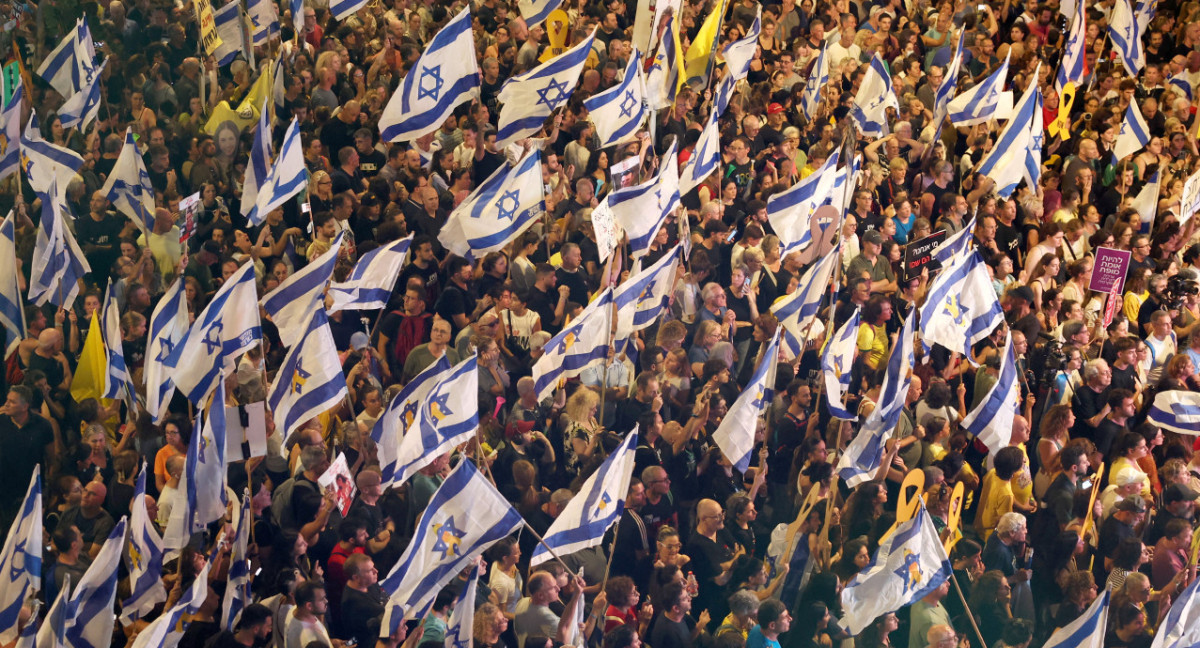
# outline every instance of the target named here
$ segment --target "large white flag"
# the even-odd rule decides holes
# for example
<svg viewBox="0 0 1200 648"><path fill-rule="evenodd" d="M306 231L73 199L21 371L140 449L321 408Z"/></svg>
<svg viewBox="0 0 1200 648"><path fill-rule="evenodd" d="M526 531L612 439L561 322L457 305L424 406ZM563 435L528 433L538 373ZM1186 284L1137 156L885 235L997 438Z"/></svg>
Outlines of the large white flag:
<svg viewBox="0 0 1200 648"><path fill-rule="evenodd" d="M460 256L472 255L477 257L502 248L535 222L545 212L544 205L545 191L540 152L535 148L527 154L514 166L502 165L478 187L452 213L438 235L438 239L447 249Z"/></svg>
<svg viewBox="0 0 1200 648"><path fill-rule="evenodd" d="M101 190L117 210L128 217L143 233L150 233L153 228L155 206L155 192L143 158L133 137L132 128L127 128L123 147L110 174Z"/></svg>
<svg viewBox="0 0 1200 648"><path fill-rule="evenodd" d="M18 619L21 608L30 594L41 589L43 547L42 502L42 487L40 467L35 465L21 509L9 529L0 557L0 641L9 641L17 636Z"/></svg>
<svg viewBox="0 0 1200 648"><path fill-rule="evenodd" d="M496 138L497 146L502 148L513 142L535 134L554 110L566 103L576 87L591 49L594 36L594 29L592 34L566 52L524 73L509 79L502 88L497 97L502 104Z"/></svg>

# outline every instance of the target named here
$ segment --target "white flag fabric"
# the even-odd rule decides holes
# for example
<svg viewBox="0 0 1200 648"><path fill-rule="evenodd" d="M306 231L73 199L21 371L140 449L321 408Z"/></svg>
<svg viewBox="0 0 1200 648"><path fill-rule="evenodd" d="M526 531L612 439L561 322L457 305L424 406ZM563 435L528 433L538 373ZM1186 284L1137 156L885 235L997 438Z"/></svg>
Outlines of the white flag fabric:
<svg viewBox="0 0 1200 648"><path fill-rule="evenodd" d="M367 310L382 309L386 307L397 278L402 269L414 235L409 236L378 247L361 256L346 281L331 283L328 293L334 303L326 309L328 314L342 310Z"/></svg>
<svg viewBox="0 0 1200 648"><path fill-rule="evenodd" d="M266 43L269 39L280 35L279 15L276 3L271 0L247 0L247 13L251 21L252 40L255 47Z"/></svg>
<svg viewBox="0 0 1200 648"><path fill-rule="evenodd" d="M719 168L721 161L721 152L720 133L718 123L720 115L717 111L713 110L707 119L704 127L690 157L680 173L679 192L681 196L688 194Z"/></svg>
<svg viewBox="0 0 1200 648"><path fill-rule="evenodd" d="M1116 139L1113 149L1114 158L1119 161L1135 153L1149 143L1150 139L1149 126L1142 115L1136 101L1130 101Z"/></svg>
<svg viewBox="0 0 1200 648"><path fill-rule="evenodd" d="M722 54L729 72L736 80L744 79L749 73L751 62L758 47L758 41L762 27L761 5L756 8L756 16L750 28L742 38L729 44Z"/></svg>
<svg viewBox="0 0 1200 648"><path fill-rule="evenodd" d="M94 62L96 55L92 37L85 18L78 18L75 26L47 56L37 70L37 74L44 79L64 98L69 98L90 83L95 71Z"/></svg>
<svg viewBox="0 0 1200 648"><path fill-rule="evenodd" d="M1085 5L1084 0L1069 0L1060 4L1060 10L1069 7L1074 9L1074 17L1068 15L1067 19L1070 26L1067 35L1067 40L1064 46L1062 60L1055 77L1055 90L1060 94L1068 83L1078 83L1084 78L1086 70L1085 53L1086 28Z"/></svg>
<svg viewBox="0 0 1200 648"><path fill-rule="evenodd" d="M112 531L92 563L73 590L67 605L64 631L65 645L72 648L85 648L89 646L106 646L110 644L116 618L113 612L118 580L118 570L125 542L127 521L123 516Z"/></svg>
<svg viewBox="0 0 1200 648"><path fill-rule="evenodd" d="M1035 186L1040 177L1041 147L1043 133L1041 93L1036 83L1030 83L1013 111L1011 118L999 136L995 145L981 163L977 172L993 179L996 184L996 193L1004 198L1010 196L1023 178L1031 186ZM1030 78L1038 79L1036 75Z"/></svg>
<svg viewBox="0 0 1200 648"><path fill-rule="evenodd" d="M78 294L80 281L91 269L75 238L68 229L64 215L70 213L63 194L59 190L56 181L52 179L47 193L42 195L41 220L37 234L31 266L28 299L39 307L49 302L64 308L70 307Z"/></svg>
<svg viewBox="0 0 1200 648"><path fill-rule="evenodd" d="M210 523L224 516L227 504L226 488L228 463L226 452L225 389L223 374L218 381L207 415L201 426L202 407L197 413L196 423L186 456L184 471L178 488L184 499L172 509L163 540L163 546L170 549L180 549L187 544L192 534L201 531Z"/></svg>
<svg viewBox="0 0 1200 648"><path fill-rule="evenodd" d="M1112 45L1120 56L1123 65L1130 76L1137 77L1145 63L1145 54L1141 40L1141 33L1130 0L1116 0L1109 17L1108 32Z"/></svg>
<svg viewBox="0 0 1200 648"><path fill-rule="evenodd" d="M41 589L43 550L43 508L40 466L35 465L20 512L9 527L0 557L0 641L6 642L16 638L20 609L30 594Z"/></svg>
<svg viewBox="0 0 1200 648"><path fill-rule="evenodd" d="M956 127L963 127L985 122L992 119L1005 118L1012 110L1012 93L1004 90L1007 82L1009 59L1007 55L999 67L979 83L955 97L948 104L949 117Z"/></svg>
<svg viewBox="0 0 1200 648"><path fill-rule="evenodd" d="M531 28L536 25L545 21L550 14L561 6L563 0L518 0L518 9L527 26Z"/></svg>
<svg viewBox="0 0 1200 648"><path fill-rule="evenodd" d="M936 142L940 140L942 129L949 114L949 105L957 89L958 79L961 69L963 58L965 31L960 31L951 63L945 68L943 80L935 90L932 122L934 133L931 141Z"/></svg>
<svg viewBox="0 0 1200 648"><path fill-rule="evenodd" d="M670 13L667 17L663 37L659 42L650 66L646 73L646 82L647 100L653 110L660 110L674 103L680 86L683 66L682 53L678 30L678 16ZM656 15L655 24L658 22Z"/></svg>
<svg viewBox="0 0 1200 648"><path fill-rule="evenodd" d="M608 194L605 199L617 223L625 232L628 238L631 259L639 259L648 253L651 244L667 218L680 204L678 161L675 142L660 159L660 167L657 173L643 183L615 190Z"/></svg>
<svg viewBox="0 0 1200 648"><path fill-rule="evenodd" d="M543 535L544 544L538 543L530 558L531 568L553 558L550 550L559 555L567 555L600 544L606 532L620 517L624 510L626 496L635 465L638 432L636 427L588 478Z"/></svg>
<svg viewBox="0 0 1200 648"><path fill-rule="evenodd" d="M646 103L646 94L644 80L641 73L641 63L642 59L640 51L634 48L624 71L624 75L619 83L586 99L583 104L588 110L589 119L595 127L599 147L604 148L633 140L649 113Z"/></svg>
<svg viewBox="0 0 1200 648"><path fill-rule="evenodd" d="M317 308L312 311L307 326L307 332L289 351L269 390L267 401L271 409L277 429L282 431L285 440L297 429L312 418L326 411L347 396L347 383L324 309Z"/></svg>
<svg viewBox="0 0 1200 648"><path fill-rule="evenodd" d="M613 322L612 308L614 292L609 287L589 303L579 316L565 327L545 345L543 356L533 365L532 372L539 401L548 397L559 381L578 375L594 362L606 359L610 344L610 334Z"/></svg>
<svg viewBox="0 0 1200 648"><path fill-rule="evenodd" d="M1001 356L1001 363L998 378L977 406L964 417L962 426L986 445L993 456L1001 449L1009 445L1014 419L1019 410L1020 402L1020 386L1016 361L1012 345L1011 335L1008 335Z"/></svg>
<svg viewBox="0 0 1200 648"><path fill-rule="evenodd" d="M62 128L76 128L82 131L86 130L88 125L96 118L102 99L101 74L109 61L105 60L92 73L88 82L78 92L73 95L60 107L58 114Z"/></svg>
<svg viewBox="0 0 1200 648"><path fill-rule="evenodd" d="M257 212L265 219L267 213L278 207L297 194L307 186L308 174L304 160L301 140L297 121L294 117L286 132L283 143L264 184L260 187L256 203Z"/></svg>
<svg viewBox="0 0 1200 648"><path fill-rule="evenodd" d="M1189 436L1195 436L1200 435L1200 393L1182 390L1165 390L1157 393L1148 414L1148 420L1161 428Z"/></svg>
<svg viewBox="0 0 1200 648"><path fill-rule="evenodd" d="M816 262L803 274L795 291L776 302L771 308L771 312L777 317L783 329L781 343L787 357L794 358L802 355L806 344L816 339L825 329L817 316L821 301L828 293L834 269L839 260L836 249Z"/></svg>
<svg viewBox="0 0 1200 648"><path fill-rule="evenodd" d="M633 332L644 329L654 323L667 305L672 293L674 284L673 280L678 263L682 257L682 244L675 244L661 259L625 281L614 291L614 301L617 309L616 332L617 348L621 347L619 341L628 338Z"/></svg>
<svg viewBox="0 0 1200 648"><path fill-rule="evenodd" d="M881 542L869 565L852 579L840 593L843 615L839 625L853 635L858 634L880 616L898 610L919 600L938 587L952 575L952 568L931 516L920 503L914 517L896 527L895 531Z"/></svg>
<svg viewBox="0 0 1200 648"><path fill-rule="evenodd" d="M847 409L845 403L845 396L850 390L855 355L857 351L857 337L861 320L861 311L857 308L854 313L836 333L826 346L821 358L821 366L830 412L834 417L855 422L858 414Z"/></svg>
<svg viewBox="0 0 1200 648"><path fill-rule="evenodd" d="M420 618L432 603L438 591L492 544L519 529L524 523L522 517L468 459L464 459L450 473L435 493L416 524L413 537L404 553L380 586L389 595L381 625L381 636L393 635L404 619Z"/></svg>
<svg viewBox="0 0 1200 648"><path fill-rule="evenodd" d="M748 468L753 452L757 422L773 399L781 327L776 330L747 386L736 399L712 436L717 445L738 471L744 473Z"/></svg>
<svg viewBox="0 0 1200 648"><path fill-rule="evenodd" d="M325 289L333 274L345 235L344 231L337 234L329 249L303 268L293 273L261 300L260 305L278 328L280 339L285 346L292 347L308 332L313 310L321 309Z"/></svg>
<svg viewBox="0 0 1200 648"><path fill-rule="evenodd" d="M469 8L463 10L435 35L387 104L380 118L379 126L382 139L391 142L410 141L437 130L459 104L478 98L480 83L470 12Z"/></svg>
<svg viewBox="0 0 1200 648"><path fill-rule="evenodd" d="M123 147L105 184L101 190L116 210L125 215L145 234L153 230L155 203L155 192L143 159L133 136L132 129L127 128Z"/></svg>
<svg viewBox="0 0 1200 648"><path fill-rule="evenodd" d="M244 54L249 48L247 47L240 0L230 2L214 11L214 15L217 33L222 42L213 53L218 65L222 67L228 65L240 54Z"/></svg>
<svg viewBox="0 0 1200 648"><path fill-rule="evenodd" d="M833 198L837 184L839 155L838 149L833 149L825 161L817 170L788 189L770 196L767 201L767 215L768 221L779 238L785 254L805 248L811 241L811 218L817 207L822 205Z"/></svg>
<svg viewBox="0 0 1200 648"><path fill-rule="evenodd" d="M68 573L60 587L59 592L48 611L45 618L36 633L36 648L66 648L66 627L68 616L69 595L72 578ZM22 644L27 641L27 633L23 633L21 639ZM27 625L34 628L36 623L31 623Z"/></svg>
<svg viewBox="0 0 1200 648"><path fill-rule="evenodd" d="M250 504L253 494L247 490L242 496L241 511L237 524L236 534L231 547L230 564L227 577L226 589L222 603L222 625L225 630L233 631L235 624L243 609L254 601L251 597L251 576L250 571L251 561L249 555L250 527L255 523Z"/></svg>
<svg viewBox="0 0 1200 648"><path fill-rule="evenodd" d="M470 648L473 644L473 632L475 605L477 594L477 586L480 574L481 568L472 569L466 585L460 594L448 621L448 627L445 634L445 648Z"/></svg>
<svg viewBox="0 0 1200 648"><path fill-rule="evenodd" d="M829 82L829 67L828 42L820 50L819 54L808 75L801 99L801 109L805 116L810 120L814 119L820 100L821 89Z"/></svg>
<svg viewBox="0 0 1200 648"><path fill-rule="evenodd" d="M15 213L10 211L8 215L0 224L0 325L6 333L7 343L3 357L7 359L11 354L27 336L27 331L24 310L24 299L20 292L15 237Z"/></svg>
<svg viewBox="0 0 1200 648"><path fill-rule="evenodd" d="M194 404L200 404L214 388L222 369L234 371L236 358L261 341L262 337L253 263L246 263L227 279L201 314L196 319L183 343L177 346L166 364L175 368L174 376L176 387Z"/></svg>
<svg viewBox="0 0 1200 648"><path fill-rule="evenodd" d="M1108 618L1111 600L1111 590L1105 588L1102 594L1098 596L1081 616L1065 626L1056 630L1043 645L1043 648L1103 648L1105 644L1105 638L1108 625Z"/></svg>
<svg viewBox="0 0 1200 648"><path fill-rule="evenodd" d="M959 231L945 239L931 251L931 256L943 266L948 266L957 256L969 254L973 249L971 245L976 222L976 217L973 218Z"/></svg>
<svg viewBox="0 0 1200 648"><path fill-rule="evenodd" d="M83 158L73 150L55 145L43 139L36 111L31 111L27 125L20 139L21 164L26 173L26 178L35 192L41 195L49 194L53 185L57 192L65 192L66 188L84 164Z"/></svg>
<svg viewBox="0 0 1200 648"><path fill-rule="evenodd" d="M0 126L3 130L4 139L0 146L0 180L3 180L13 173L17 173L21 166L20 145L22 128L21 115L22 105L25 92L20 76L18 75L13 93L0 112Z"/></svg>
<svg viewBox="0 0 1200 648"><path fill-rule="evenodd" d="M145 407L157 424L167 415L167 407L175 390L174 366L170 361L174 351L183 341L187 335L190 323L183 277L178 277L160 299L151 316L148 327L147 347L143 374L147 386Z"/></svg>
<svg viewBox="0 0 1200 648"><path fill-rule="evenodd" d="M888 133L886 108L891 107L899 111L899 105L893 90L891 76L879 55L875 54L856 94L850 112L864 135L880 137Z"/></svg>
<svg viewBox="0 0 1200 648"><path fill-rule="evenodd" d="M969 358L972 346L990 334L1005 318L994 289L982 292L981 287L991 285L987 267L981 255L975 250L968 255L960 256L940 272L930 284L926 300L920 309L922 339L927 349L936 343L952 351L963 353Z"/></svg>
<svg viewBox="0 0 1200 648"><path fill-rule="evenodd" d="M146 490L147 468L144 460L136 482L134 498L130 502L130 538L123 558L129 574L130 596L121 603L121 621L123 625L128 625L150 613L158 604L166 601L168 597L162 578L163 554L162 539L149 515L145 499Z"/></svg>
<svg viewBox="0 0 1200 648"><path fill-rule="evenodd" d="M179 631L180 627L186 628L191 622L185 622L185 615L196 614L207 598L209 590L208 578L211 563L207 562L196 576L191 585L176 604L140 631L130 648L167 648L173 644L177 645L182 634L175 638L169 636Z"/></svg>
<svg viewBox="0 0 1200 648"><path fill-rule="evenodd" d="M416 376L392 399L384 413L375 423L371 435L377 446L381 477L381 486L385 489L397 483L396 475L400 464L399 451L401 440L405 435L406 431L413 428L419 410L433 388L442 378L450 373L452 368L448 358L444 354Z"/></svg>
<svg viewBox="0 0 1200 648"><path fill-rule="evenodd" d="M265 222L266 213L258 211L257 200L260 190L265 186L270 170L270 165L273 154L271 120L269 108L272 97L263 97L258 125L255 131L243 179L243 183L240 210L252 225L257 226Z"/></svg>
<svg viewBox="0 0 1200 648"><path fill-rule="evenodd" d="M473 355L439 376L416 410L416 415L398 445L394 481L401 484L421 469L475 435L478 429L478 371L477 355Z"/></svg>
<svg viewBox="0 0 1200 648"><path fill-rule="evenodd" d="M554 110L566 103L576 87L591 49L594 36L594 30L587 38L562 54L522 74L512 77L504 84L497 97L502 104L497 131L496 142L498 147L503 148L516 141L535 134Z"/></svg>
<svg viewBox="0 0 1200 648"><path fill-rule="evenodd" d="M1200 579L1195 579L1177 597L1155 634L1151 648L1187 648L1200 644L1200 600L1197 596L1197 592L1200 587Z"/></svg>
<svg viewBox="0 0 1200 648"><path fill-rule="evenodd" d="M460 256L481 257L488 252L501 249L531 225L545 212L544 205L545 192L540 151L534 148L514 166L502 165L478 187L451 213L445 226L441 228L438 239L447 249Z"/></svg>
<svg viewBox="0 0 1200 648"><path fill-rule="evenodd" d="M1149 233L1152 229L1152 225L1158 210L1161 185L1159 172L1156 170L1147 178L1145 183L1133 200L1131 206L1138 213L1141 226L1140 230L1144 233Z"/></svg>
<svg viewBox="0 0 1200 648"><path fill-rule="evenodd" d="M106 289L102 311L101 330L102 337L107 354L107 367L104 398L113 399L125 399L132 412L136 405L136 393L123 351L123 337L120 324L121 316L116 297L112 289L111 279Z"/></svg>

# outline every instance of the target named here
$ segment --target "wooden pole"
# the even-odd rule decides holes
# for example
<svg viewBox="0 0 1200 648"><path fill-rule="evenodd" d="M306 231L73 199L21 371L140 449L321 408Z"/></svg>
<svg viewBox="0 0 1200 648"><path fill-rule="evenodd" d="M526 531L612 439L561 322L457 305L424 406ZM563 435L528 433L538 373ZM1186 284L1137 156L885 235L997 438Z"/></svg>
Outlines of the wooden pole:
<svg viewBox="0 0 1200 648"><path fill-rule="evenodd" d="M951 568L950 578L956 592L963 606L971 626L980 642L980 646L986 647L988 645L981 632L977 624L973 613L970 609L962 590L952 569Z"/></svg>

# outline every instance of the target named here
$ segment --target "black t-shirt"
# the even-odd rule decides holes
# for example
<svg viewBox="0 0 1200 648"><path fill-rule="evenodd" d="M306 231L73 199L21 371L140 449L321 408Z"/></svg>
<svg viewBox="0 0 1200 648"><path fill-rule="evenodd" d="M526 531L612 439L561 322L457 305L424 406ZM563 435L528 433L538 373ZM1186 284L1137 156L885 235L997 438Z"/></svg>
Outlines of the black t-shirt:
<svg viewBox="0 0 1200 648"><path fill-rule="evenodd" d="M372 595L379 587L375 586L363 592L348 587L342 592L341 611L341 633L345 639L356 639L359 646L374 646L379 634L379 626L384 609L383 602L379 595Z"/></svg>
<svg viewBox="0 0 1200 648"><path fill-rule="evenodd" d="M732 179L738 187L738 195L744 197L748 195L748 188L753 179L753 163L748 161L746 164L738 164L734 162L728 164L725 171L724 176L727 179Z"/></svg>
<svg viewBox="0 0 1200 648"><path fill-rule="evenodd" d="M702 610L719 608L724 589L713 580L722 574L722 564L732 559L735 542L725 529L717 532L715 541L696 533L688 540L684 553L692 558L690 564L699 585L699 593L695 600L693 612L698 615ZM724 617L713 614L715 619Z"/></svg>
<svg viewBox="0 0 1200 648"><path fill-rule="evenodd" d="M581 268L573 272L560 268L556 270L557 281L558 285L566 285L570 290L569 300L581 305L587 306L588 300L588 290L585 275Z"/></svg>
<svg viewBox="0 0 1200 648"><path fill-rule="evenodd" d="M1112 379L1110 385L1110 389L1117 389L1115 388L1127 389L1131 391L1137 391L1137 385L1136 372L1133 365L1128 366L1124 370L1118 369L1115 365L1111 365Z"/></svg>
<svg viewBox="0 0 1200 648"><path fill-rule="evenodd" d="M678 622L673 621L660 613L650 630L649 644L657 648L692 648L691 634L695 626L695 621L685 614L682 621Z"/></svg>
<svg viewBox="0 0 1200 648"><path fill-rule="evenodd" d="M455 323L454 315L464 315L469 316L474 309L474 301L468 292L451 281L437 300L434 311L452 325L452 335L457 335L460 329Z"/></svg>
<svg viewBox="0 0 1200 648"><path fill-rule="evenodd" d="M31 412L28 420L23 427L17 426L9 415L0 415L0 455L3 459L5 470L0 471L0 511L18 508L23 500L35 465L41 465L44 481L46 472L44 461L46 446L54 441L53 431L48 422L40 416ZM6 505L15 504L11 509Z"/></svg>
<svg viewBox="0 0 1200 648"><path fill-rule="evenodd" d="M1109 391L1108 387L1098 393L1089 386L1083 385L1078 388L1073 396L1071 405L1076 421L1073 433L1091 439L1095 439L1096 429L1085 420L1094 417L1102 411L1106 405Z"/></svg>
<svg viewBox="0 0 1200 648"><path fill-rule="evenodd" d="M89 214L79 217L75 222L77 240L81 247L96 246L102 249L87 250L85 253L94 274L107 274L112 265L120 255L120 237L126 219L108 210L98 222Z"/></svg>
<svg viewBox="0 0 1200 648"><path fill-rule="evenodd" d="M1020 232L1014 227L996 221L996 232L994 238L997 248L1011 259L1015 267L1019 267L1020 246L1021 238Z"/></svg>
<svg viewBox="0 0 1200 648"><path fill-rule="evenodd" d="M360 154L359 172L367 179L372 178L378 174L380 169L386 164L387 158L384 154L373 148L369 154Z"/></svg>
<svg viewBox="0 0 1200 648"><path fill-rule="evenodd" d="M535 287L530 292L527 307L539 315L542 329L555 335L561 327L553 324L555 309L558 298L558 291L545 292Z"/></svg>
<svg viewBox="0 0 1200 648"><path fill-rule="evenodd" d="M409 278L416 277L420 278L425 282L426 292L426 308L435 304L440 293L438 269L436 263L430 263L427 268L421 268L415 263L409 263L404 267L399 276L394 290L402 297Z"/></svg>
<svg viewBox="0 0 1200 648"><path fill-rule="evenodd" d="M727 288L725 289L727 305L727 308L734 311L736 315L736 321L741 322L752 322L752 317L748 293L740 297L735 296L731 290ZM747 326L740 326L736 328L732 342L737 343L747 341L752 337L753 327Z"/></svg>
<svg viewBox="0 0 1200 648"><path fill-rule="evenodd" d="M649 410L650 404L644 403L633 397L624 400L617 409L615 422L612 429L615 432L623 434L632 430L637 423L642 414Z"/></svg>
<svg viewBox="0 0 1200 648"><path fill-rule="evenodd" d="M498 169L501 165L505 164L506 158L502 153L492 153L485 150L481 159L475 159L472 169L472 181L475 187L480 185Z"/></svg>

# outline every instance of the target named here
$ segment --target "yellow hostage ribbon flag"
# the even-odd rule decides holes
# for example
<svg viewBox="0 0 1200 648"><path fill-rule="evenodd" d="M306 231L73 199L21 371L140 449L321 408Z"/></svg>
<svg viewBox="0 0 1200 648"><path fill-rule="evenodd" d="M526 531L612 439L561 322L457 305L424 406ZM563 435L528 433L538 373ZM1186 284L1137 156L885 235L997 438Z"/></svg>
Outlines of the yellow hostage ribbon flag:
<svg viewBox="0 0 1200 648"><path fill-rule="evenodd" d="M262 71L236 109L231 108L228 101L221 101L212 111L212 115L205 125L204 129L207 134L215 136L219 126L226 121L231 121L239 128L239 132L244 131L258 121L264 100L271 96L273 85L272 72L275 64L271 61L265 61L262 66Z"/></svg>
<svg viewBox="0 0 1200 648"><path fill-rule="evenodd" d="M714 62L722 18L726 8L726 0L717 0L717 5L704 21L695 38L690 44L684 58L685 71L684 76L687 84L698 90L704 88L708 82L709 73Z"/></svg>
<svg viewBox="0 0 1200 648"><path fill-rule="evenodd" d="M77 403L87 398L95 398L99 400L103 397L108 369L107 353L104 344L100 327L102 309L97 309L92 315L87 337L69 391Z"/></svg>
<svg viewBox="0 0 1200 648"><path fill-rule="evenodd" d="M1076 87L1074 82L1068 82L1059 94L1059 105L1057 117L1048 125L1048 131L1051 136L1058 136L1065 140L1070 138L1069 114L1075 98L1076 92Z"/></svg>

